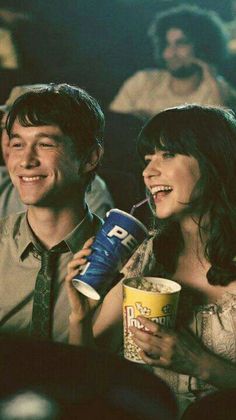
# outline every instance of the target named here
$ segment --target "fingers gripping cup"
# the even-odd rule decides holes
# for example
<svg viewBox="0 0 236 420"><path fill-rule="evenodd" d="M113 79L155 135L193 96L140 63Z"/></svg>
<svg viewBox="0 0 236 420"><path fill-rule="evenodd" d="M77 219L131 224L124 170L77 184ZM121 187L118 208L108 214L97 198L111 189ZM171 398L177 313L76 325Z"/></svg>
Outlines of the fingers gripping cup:
<svg viewBox="0 0 236 420"><path fill-rule="evenodd" d="M131 215L123 211L116 209L112 209L107 214L103 225L98 233L92 246L92 253L87 259L87 263L79 274L72 281L75 288L83 294L90 298L98 300L103 292L108 290L111 286L117 273L128 260L135 250L143 241L149 235L146 227L137 219Z"/></svg>
<svg viewBox="0 0 236 420"><path fill-rule="evenodd" d="M179 295L181 288L179 284L173 281L162 278L154 277L140 277L140 278L123 279L123 317L124 339L124 357L131 361L139 363L144 363L140 355L140 349L133 340L129 327L132 326L146 330L140 322L137 317L141 315L161 325L168 327L174 327L177 310Z"/></svg>

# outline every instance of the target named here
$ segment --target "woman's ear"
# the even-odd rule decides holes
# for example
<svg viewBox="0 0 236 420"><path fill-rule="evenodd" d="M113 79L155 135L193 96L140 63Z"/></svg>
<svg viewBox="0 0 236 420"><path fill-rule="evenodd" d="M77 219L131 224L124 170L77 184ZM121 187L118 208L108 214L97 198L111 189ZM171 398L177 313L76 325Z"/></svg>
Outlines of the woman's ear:
<svg viewBox="0 0 236 420"><path fill-rule="evenodd" d="M90 155L89 159L85 164L84 169L84 173L90 172L90 171L94 170L100 161L103 155L104 151L102 147L101 146L97 146L96 149L94 149Z"/></svg>

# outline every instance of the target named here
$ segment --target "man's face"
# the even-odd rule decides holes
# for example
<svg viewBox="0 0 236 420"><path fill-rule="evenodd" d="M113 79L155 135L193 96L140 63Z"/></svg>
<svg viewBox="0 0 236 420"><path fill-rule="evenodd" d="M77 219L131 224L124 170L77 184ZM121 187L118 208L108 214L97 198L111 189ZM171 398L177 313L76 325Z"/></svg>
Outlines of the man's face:
<svg viewBox="0 0 236 420"><path fill-rule="evenodd" d="M183 78L188 77L194 73L195 73L196 69L194 62L195 57L192 43L188 39L183 32L183 31L177 28L171 28L166 34L166 46L163 51L162 55L166 65L167 70L174 76L179 78Z"/></svg>
<svg viewBox="0 0 236 420"><path fill-rule="evenodd" d="M19 193L20 197L24 204L44 207L63 204L67 196L66 192L74 185L78 183L80 178L79 171L79 163L76 156L72 140L64 135L59 127L55 125L36 126L24 127L16 120L13 125L11 132L8 162L8 168L12 181Z"/></svg>

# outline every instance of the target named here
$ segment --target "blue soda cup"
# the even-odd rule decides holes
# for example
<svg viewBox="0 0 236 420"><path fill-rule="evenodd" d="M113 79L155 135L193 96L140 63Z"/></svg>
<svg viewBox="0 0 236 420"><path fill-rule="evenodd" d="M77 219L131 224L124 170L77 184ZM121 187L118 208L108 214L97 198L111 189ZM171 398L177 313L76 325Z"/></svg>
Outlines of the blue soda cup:
<svg viewBox="0 0 236 420"><path fill-rule="evenodd" d="M92 254L87 258L87 262L80 273L72 280L74 287L80 292L86 296L96 300L100 299L102 293L111 287L118 272L128 260L135 250L144 240L148 235L148 231L144 225L137 219L131 215L119 209L112 209L107 214L103 225L97 234L92 247Z"/></svg>

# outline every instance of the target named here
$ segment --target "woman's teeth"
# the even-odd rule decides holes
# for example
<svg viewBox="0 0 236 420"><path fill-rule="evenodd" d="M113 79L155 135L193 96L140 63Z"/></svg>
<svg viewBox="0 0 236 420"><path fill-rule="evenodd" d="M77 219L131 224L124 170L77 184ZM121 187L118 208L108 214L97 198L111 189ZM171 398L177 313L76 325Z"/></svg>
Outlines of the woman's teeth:
<svg viewBox="0 0 236 420"><path fill-rule="evenodd" d="M153 196L157 195L160 192L168 192L172 191L172 187L164 185L159 185L151 188L151 192Z"/></svg>

